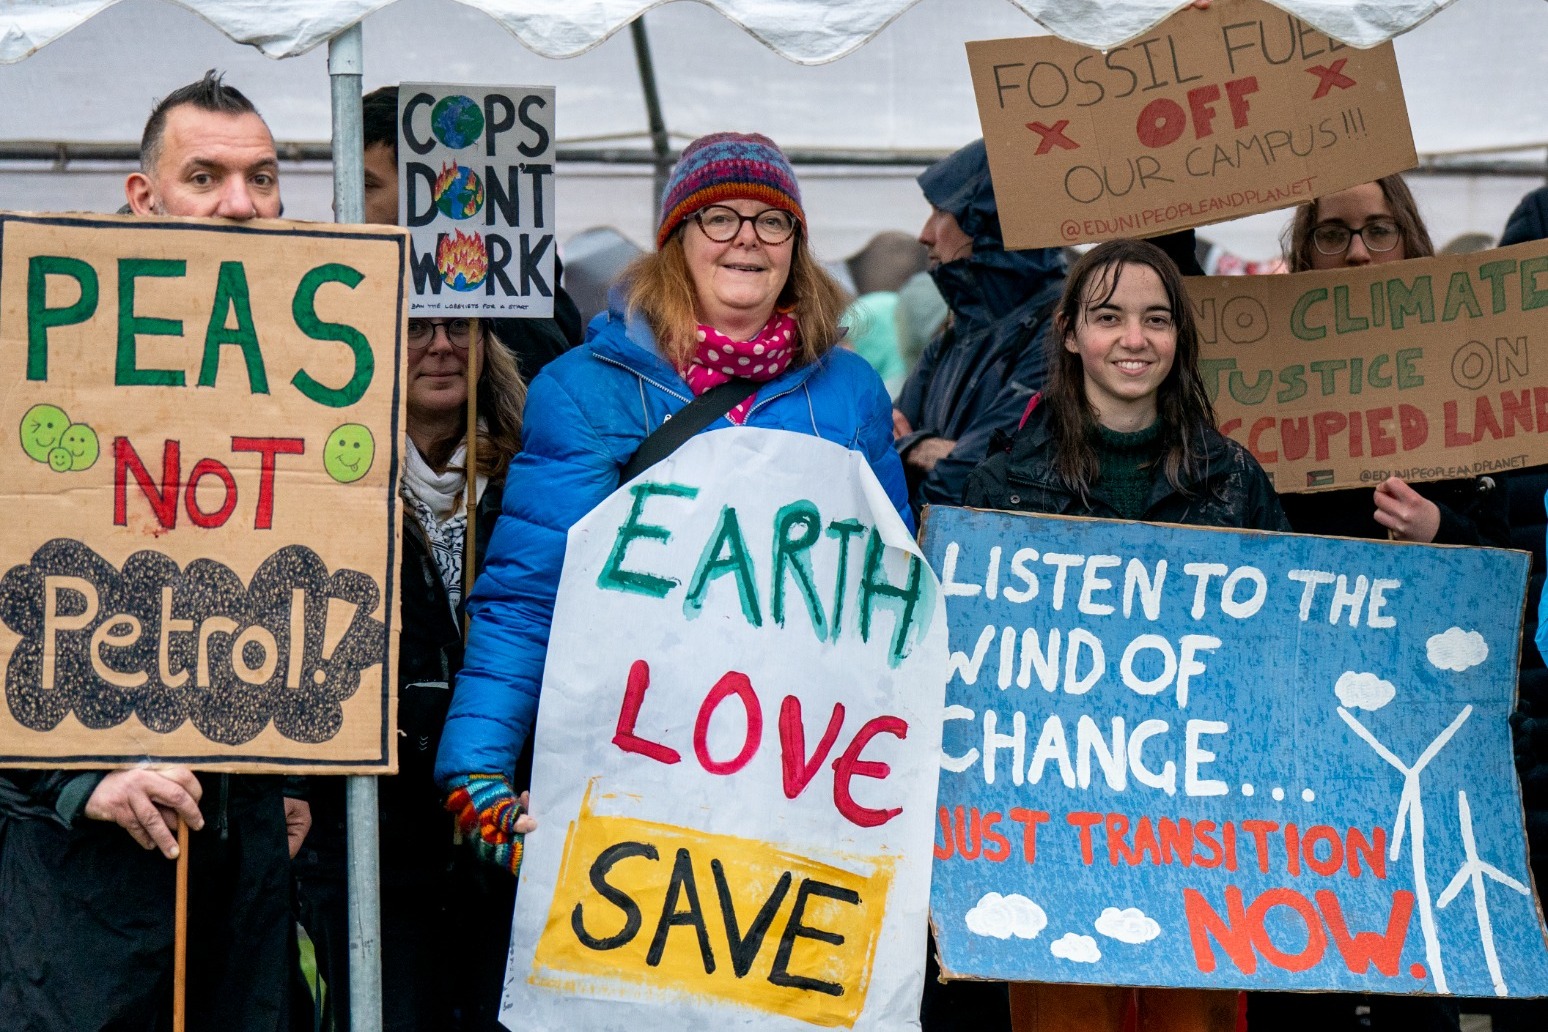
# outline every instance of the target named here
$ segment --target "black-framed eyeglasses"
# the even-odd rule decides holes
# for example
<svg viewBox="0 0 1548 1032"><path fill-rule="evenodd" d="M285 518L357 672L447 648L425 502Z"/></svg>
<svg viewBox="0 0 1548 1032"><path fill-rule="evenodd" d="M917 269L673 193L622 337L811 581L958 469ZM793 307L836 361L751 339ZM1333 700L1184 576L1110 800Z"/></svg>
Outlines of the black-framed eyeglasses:
<svg viewBox="0 0 1548 1032"><path fill-rule="evenodd" d="M769 208L750 216L742 215L734 209L723 205L710 205L698 211L692 216L706 237L715 242L729 242L736 238L745 222L752 222L757 239L768 245L782 244L792 236L798 224L793 213L781 209Z"/></svg>
<svg viewBox="0 0 1548 1032"><path fill-rule="evenodd" d="M471 320L464 318L447 319L410 319L408 323L407 344L411 350L423 350L431 344L437 327L446 332L450 345L459 350L466 350L469 346L471 327Z"/></svg>
<svg viewBox="0 0 1548 1032"><path fill-rule="evenodd" d="M1367 250L1374 253L1384 253L1392 250L1400 243L1402 234L1395 220L1375 220L1358 229L1353 229L1341 223L1333 222L1317 225L1312 231L1312 241L1318 252L1328 256L1344 255L1349 247L1353 237L1359 236Z"/></svg>

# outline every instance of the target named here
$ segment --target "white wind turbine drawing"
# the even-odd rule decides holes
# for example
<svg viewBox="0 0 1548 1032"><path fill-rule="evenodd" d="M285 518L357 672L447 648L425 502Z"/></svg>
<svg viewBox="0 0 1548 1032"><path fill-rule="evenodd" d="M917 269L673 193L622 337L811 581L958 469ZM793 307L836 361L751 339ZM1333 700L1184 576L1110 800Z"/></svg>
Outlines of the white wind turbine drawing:
<svg viewBox="0 0 1548 1032"><path fill-rule="evenodd" d="M1447 728L1428 745L1411 767L1406 765L1373 735L1348 709L1340 706L1337 713L1378 755L1402 774L1403 782L1398 811L1394 823L1393 840L1389 855L1394 862L1399 858L1405 828L1409 831L1415 893L1418 903L1428 966L1438 992L1449 993L1442 962L1441 950L1433 914L1425 864L1424 841L1425 823L1419 774L1435 758L1471 715L1473 706L1467 705Z"/></svg>
<svg viewBox="0 0 1548 1032"><path fill-rule="evenodd" d="M1487 903L1484 879L1487 877L1525 896L1530 896L1530 890L1525 884L1479 858L1470 807L1465 792L1458 791L1459 817L1465 860L1436 902L1437 908L1443 909L1469 884L1472 889L1480 937L1495 995L1505 997L1508 993L1495 947L1491 917Z"/></svg>

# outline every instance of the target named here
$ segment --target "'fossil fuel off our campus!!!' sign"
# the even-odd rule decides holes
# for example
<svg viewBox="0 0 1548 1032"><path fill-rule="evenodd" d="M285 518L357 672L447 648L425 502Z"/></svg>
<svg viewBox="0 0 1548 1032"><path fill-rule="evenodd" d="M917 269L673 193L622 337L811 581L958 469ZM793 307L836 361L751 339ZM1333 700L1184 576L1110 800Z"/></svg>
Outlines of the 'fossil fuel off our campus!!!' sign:
<svg viewBox="0 0 1548 1032"><path fill-rule="evenodd" d="M551 317L556 284L554 90L548 87L427 84L403 83L399 88L399 222L410 229L410 314L416 316L440 314L468 317Z"/></svg>
<svg viewBox="0 0 1548 1032"><path fill-rule="evenodd" d="M1222 430L1249 448L1282 493L1375 484L1394 475L1413 482L1468 477L1548 463L1548 242L1538 241L1480 253L1283 276L1190 278L1188 285L1202 340L1200 367Z"/></svg>
<svg viewBox="0 0 1548 1032"><path fill-rule="evenodd" d="M160 759L211 769L381 773L394 765L392 703L397 635L397 490L400 436L404 233L383 227L316 227L293 223L0 214L0 471L13 515L0 542L0 765L102 767Z"/></svg>
<svg viewBox="0 0 1548 1032"><path fill-rule="evenodd" d="M1122 237L1149 236L1285 207L1413 167L1417 163L1392 44L1362 50L1350 47L1261 0L1217 0L1208 11L1183 9L1150 32L1106 53L1053 37L969 42L967 50L1007 247L1057 246Z"/></svg>

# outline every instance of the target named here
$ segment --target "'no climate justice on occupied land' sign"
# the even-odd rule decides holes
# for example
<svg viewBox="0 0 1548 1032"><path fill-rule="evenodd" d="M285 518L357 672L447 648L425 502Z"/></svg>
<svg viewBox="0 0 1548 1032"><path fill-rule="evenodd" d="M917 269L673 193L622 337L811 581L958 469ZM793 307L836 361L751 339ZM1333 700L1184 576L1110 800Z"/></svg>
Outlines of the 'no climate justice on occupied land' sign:
<svg viewBox="0 0 1548 1032"><path fill-rule="evenodd" d="M1548 945L1529 874L1509 728L1528 557L1522 553L938 509L927 513L924 552L940 574L953 656L947 696L931 908L944 970L957 976L1103 984L1528 996L1548 994Z"/></svg>

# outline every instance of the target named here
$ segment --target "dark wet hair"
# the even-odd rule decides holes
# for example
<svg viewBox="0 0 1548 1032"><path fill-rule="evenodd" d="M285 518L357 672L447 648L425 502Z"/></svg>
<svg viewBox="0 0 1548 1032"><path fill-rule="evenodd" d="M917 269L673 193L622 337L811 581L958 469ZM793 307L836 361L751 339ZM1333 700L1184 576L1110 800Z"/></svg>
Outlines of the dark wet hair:
<svg viewBox="0 0 1548 1032"><path fill-rule="evenodd" d="M392 149L394 161L397 157L398 145L398 112L399 88L394 84L374 89L362 98L363 146L367 149L375 145L386 144Z"/></svg>
<svg viewBox="0 0 1548 1032"><path fill-rule="evenodd" d="M1126 266L1147 266L1161 278L1171 308L1177 344L1172 366L1158 390L1157 409L1162 447L1161 466L1172 487L1182 490L1184 472L1203 460L1202 430L1215 426L1215 415L1198 368L1199 341L1195 320L1178 267L1163 250L1143 240L1121 239L1100 244L1081 256L1071 269L1054 316L1054 331L1046 339L1050 377L1044 395L1056 444L1054 469L1070 488L1084 495L1101 474L1094 440L1098 419L1085 393L1085 371L1080 355L1065 348L1066 341L1074 334L1089 305L1112 298Z"/></svg>

